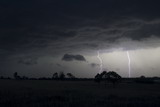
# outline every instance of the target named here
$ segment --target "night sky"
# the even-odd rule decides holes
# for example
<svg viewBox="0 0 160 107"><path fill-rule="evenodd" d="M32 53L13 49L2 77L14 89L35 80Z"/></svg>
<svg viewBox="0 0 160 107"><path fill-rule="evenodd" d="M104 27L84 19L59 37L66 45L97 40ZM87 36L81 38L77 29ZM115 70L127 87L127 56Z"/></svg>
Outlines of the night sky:
<svg viewBox="0 0 160 107"><path fill-rule="evenodd" d="M13 77L13 72L18 72L19 75L23 75L31 77L51 77L54 72L58 72L71 73L77 77L93 77L100 71L100 61L97 56L97 51L99 51L99 55L103 60L102 70L115 71L123 77L128 77L128 66L127 51L129 52L131 64L131 77L138 77L142 75L150 77L156 76L160 76L160 0L1 0L0 3L0 76L8 76Z"/></svg>

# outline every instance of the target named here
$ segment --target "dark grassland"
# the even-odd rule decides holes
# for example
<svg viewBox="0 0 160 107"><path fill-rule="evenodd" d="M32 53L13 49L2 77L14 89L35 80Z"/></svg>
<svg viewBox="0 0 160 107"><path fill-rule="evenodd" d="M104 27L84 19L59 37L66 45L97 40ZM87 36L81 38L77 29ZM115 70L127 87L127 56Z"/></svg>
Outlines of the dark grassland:
<svg viewBox="0 0 160 107"><path fill-rule="evenodd" d="M119 84L115 87L114 88L112 84L106 83L107 84L103 83L98 84L93 81L63 81L43 80L0 80L0 107L160 107L160 84L149 84L127 83L123 83L123 82Z"/></svg>

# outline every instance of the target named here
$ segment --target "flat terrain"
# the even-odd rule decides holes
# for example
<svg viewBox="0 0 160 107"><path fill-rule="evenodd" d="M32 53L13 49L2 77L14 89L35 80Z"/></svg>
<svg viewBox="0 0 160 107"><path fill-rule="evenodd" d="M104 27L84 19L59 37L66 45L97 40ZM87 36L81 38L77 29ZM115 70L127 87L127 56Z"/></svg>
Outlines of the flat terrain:
<svg viewBox="0 0 160 107"><path fill-rule="evenodd" d="M143 107L160 107L160 84L149 84L127 83L122 83L118 84L115 88L112 84L106 83L108 84L102 83L98 84L93 81L62 81L42 80L0 80L0 107Z"/></svg>

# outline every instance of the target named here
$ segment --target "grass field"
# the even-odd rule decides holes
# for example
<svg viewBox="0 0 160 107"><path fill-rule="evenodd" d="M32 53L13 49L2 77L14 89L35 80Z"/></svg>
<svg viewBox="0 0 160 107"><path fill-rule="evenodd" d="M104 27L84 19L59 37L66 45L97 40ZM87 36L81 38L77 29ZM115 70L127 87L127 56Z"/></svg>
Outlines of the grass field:
<svg viewBox="0 0 160 107"><path fill-rule="evenodd" d="M0 107L143 107L160 107L160 84L148 84L126 83L122 83L118 84L115 88L111 84L107 83L108 84L102 83L98 84L93 81L63 81L41 80L0 80Z"/></svg>

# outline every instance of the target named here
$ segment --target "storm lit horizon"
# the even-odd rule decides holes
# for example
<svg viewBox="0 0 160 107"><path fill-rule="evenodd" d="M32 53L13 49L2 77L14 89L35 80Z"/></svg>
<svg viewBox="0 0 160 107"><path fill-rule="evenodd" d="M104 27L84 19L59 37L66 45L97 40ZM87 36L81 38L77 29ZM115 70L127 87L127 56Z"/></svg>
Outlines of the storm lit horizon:
<svg viewBox="0 0 160 107"><path fill-rule="evenodd" d="M20 1L2 0L0 3L0 24L0 76L13 77L13 73L17 71L20 76L37 77L52 77L53 73L58 72L71 73L80 78L94 78L95 75L101 71L115 71L123 77L138 77L142 76L151 77L160 77L160 29L160 17L159 13L160 7L157 1L152 2L149 0L144 1L134 0L101 0L103 1L89 0L86 1L82 0L70 1L62 0L60 1L56 0L36 1L38 0L26 1L28 0ZM99 51L99 57L97 57L97 51ZM127 50L130 58L128 60ZM98 59L101 58L102 62Z"/></svg>

